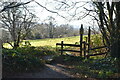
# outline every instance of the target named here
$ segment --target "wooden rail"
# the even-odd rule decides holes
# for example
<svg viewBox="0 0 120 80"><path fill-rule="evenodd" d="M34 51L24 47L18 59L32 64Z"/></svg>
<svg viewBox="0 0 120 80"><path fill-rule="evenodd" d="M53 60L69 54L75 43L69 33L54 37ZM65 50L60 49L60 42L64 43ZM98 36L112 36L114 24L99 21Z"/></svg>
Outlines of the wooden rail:
<svg viewBox="0 0 120 80"><path fill-rule="evenodd" d="M103 53L91 54L84 56L88 58L91 56L94 56L106 54L109 52L105 52Z"/></svg>
<svg viewBox="0 0 120 80"><path fill-rule="evenodd" d="M60 50L58 51L63 51L74 52L79 52L81 51L74 50L70 50L62 49L64 50Z"/></svg>
<svg viewBox="0 0 120 80"><path fill-rule="evenodd" d="M109 48L106 46L101 46L93 48L91 48L87 50L86 49L86 42L82 42L84 43L84 48L81 49L84 51L84 57L90 58L88 57L93 56L94 56L106 54L107 52L103 53L91 54L87 54L86 56L86 52L91 51L89 50L94 50L104 48ZM79 52L80 53L82 51L72 50L63 49L63 46L67 46L80 47L80 45L72 44L64 44L62 40L61 43L56 43L56 45L61 45L61 49L58 51L61 51L61 55L62 55L64 51L71 52Z"/></svg>
<svg viewBox="0 0 120 80"><path fill-rule="evenodd" d="M76 47L80 47L80 45L72 44L63 44L63 46L71 46ZM56 43L56 45L61 45L61 43Z"/></svg>
<svg viewBox="0 0 120 80"><path fill-rule="evenodd" d="M80 45L76 45L76 44L61 44L61 43L56 43L56 45L62 45L62 46L73 46L73 47L80 47ZM101 49L101 48L109 48L107 46L99 46L99 47L91 48L89 50L96 50L96 49ZM83 42L84 43L84 48L82 48L82 50L86 50L86 53L88 50L86 50L86 46L85 45L87 44L85 42ZM62 48L60 51L63 50L64 51L78 52L78 51L75 51L75 50L63 50ZM79 52L81 52L79 51Z"/></svg>

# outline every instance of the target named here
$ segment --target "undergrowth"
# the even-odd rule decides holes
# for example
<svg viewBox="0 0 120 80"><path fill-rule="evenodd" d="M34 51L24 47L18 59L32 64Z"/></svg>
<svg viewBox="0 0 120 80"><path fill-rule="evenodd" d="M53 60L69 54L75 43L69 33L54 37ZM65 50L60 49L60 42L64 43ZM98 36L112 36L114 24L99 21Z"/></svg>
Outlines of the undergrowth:
<svg viewBox="0 0 120 80"><path fill-rule="evenodd" d="M23 47L19 47L16 49L11 49L3 48L2 50L3 54L2 55L3 59L2 57L3 61L2 59L3 65L3 73L9 73L24 72L30 72L34 71L38 69L43 69L41 68L45 66L44 65L45 61L41 58L47 55L53 55L53 54L55 55L56 53L55 48L53 48L49 46L39 47L25 46Z"/></svg>
<svg viewBox="0 0 120 80"><path fill-rule="evenodd" d="M119 63L120 59L108 57L107 58L103 58L97 59L93 58L85 59L81 57L75 56L61 55L63 56L58 56L54 57L53 63L54 62L64 65L69 66L67 67L63 67L68 70L73 74L78 74L76 75L80 74L80 76L78 77L83 78L116 78L120 77L120 65ZM62 60L57 60L60 59ZM70 67L72 68L69 68Z"/></svg>

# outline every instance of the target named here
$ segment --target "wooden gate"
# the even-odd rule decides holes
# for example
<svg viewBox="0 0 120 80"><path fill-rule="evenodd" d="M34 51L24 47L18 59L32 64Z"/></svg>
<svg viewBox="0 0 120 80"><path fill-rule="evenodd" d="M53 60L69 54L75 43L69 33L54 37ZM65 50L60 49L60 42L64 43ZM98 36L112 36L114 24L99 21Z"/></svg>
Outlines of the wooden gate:
<svg viewBox="0 0 120 80"><path fill-rule="evenodd" d="M101 46L93 48L90 47L91 39L91 30L89 26L88 34L88 38L87 36L85 41L83 41L83 37L84 31L82 23L81 26L79 33L80 31L80 44L79 45L75 44L65 44L64 41L61 41L61 43L56 43L56 46L59 45L61 46L61 49L58 50L61 51L61 55L63 55L63 52L66 51L72 52L76 52L80 53L80 56L83 56L89 58L91 56L101 55L104 54L108 53L108 51L103 53L91 54L89 54L91 50L94 50L104 48L108 49L108 47L106 46ZM70 50L64 49L64 46L70 46L75 47L79 47L79 48L78 52L77 50Z"/></svg>

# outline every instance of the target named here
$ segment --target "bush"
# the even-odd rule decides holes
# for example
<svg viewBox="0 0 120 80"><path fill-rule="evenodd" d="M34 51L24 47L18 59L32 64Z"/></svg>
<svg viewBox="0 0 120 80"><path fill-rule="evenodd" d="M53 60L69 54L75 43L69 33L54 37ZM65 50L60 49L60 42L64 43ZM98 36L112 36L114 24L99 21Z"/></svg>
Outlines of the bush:
<svg viewBox="0 0 120 80"><path fill-rule="evenodd" d="M102 36L100 35L92 35L91 39L93 43L92 46L95 47L101 46L104 45L102 40Z"/></svg>
<svg viewBox="0 0 120 80"><path fill-rule="evenodd" d="M15 50L13 49L3 49L3 56L2 54L3 58L2 57L3 61L3 72L22 72L26 71L24 72L28 71L32 71L36 69L37 68L39 68L43 66L44 62L40 57L35 56L32 54L28 54L29 50L28 53L26 47L24 51L23 48L20 48ZM32 50L30 49L29 49L30 51ZM23 53L22 51L23 49Z"/></svg>
<svg viewBox="0 0 120 80"><path fill-rule="evenodd" d="M24 71L22 72L26 71L30 71L35 69L38 68L42 67L45 62L46 61L42 60L42 57L46 55L52 55L56 53L56 52L55 48L53 48L49 46L39 47L26 46L22 47L19 47L15 49L7 49L5 48L1 51L3 51L3 56L2 54L3 58L3 66L4 70L2 71L11 72L17 72L15 71L19 72Z"/></svg>

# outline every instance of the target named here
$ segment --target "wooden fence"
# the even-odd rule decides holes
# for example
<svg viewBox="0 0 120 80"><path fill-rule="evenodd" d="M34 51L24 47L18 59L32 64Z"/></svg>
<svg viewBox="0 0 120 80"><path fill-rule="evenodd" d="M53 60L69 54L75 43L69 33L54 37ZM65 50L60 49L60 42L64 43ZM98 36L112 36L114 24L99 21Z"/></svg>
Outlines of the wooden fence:
<svg viewBox="0 0 120 80"><path fill-rule="evenodd" d="M91 30L89 26L88 34L88 38L87 36L85 41L83 41L83 36L84 32L83 25L81 25L80 32L80 44L79 45L73 44L65 44L62 40L61 43L56 43L56 46L59 45L61 46L61 49L58 51L61 51L61 54L62 56L64 51L72 52L76 52L80 53L80 56L83 56L89 58L91 56L102 55L107 53L108 52L94 54L89 54L91 50L94 50L103 48L107 48L107 46L101 46L93 48L90 47L91 39ZM76 51L78 50L70 50L64 49L64 46L70 46L75 47L79 47L80 50Z"/></svg>

